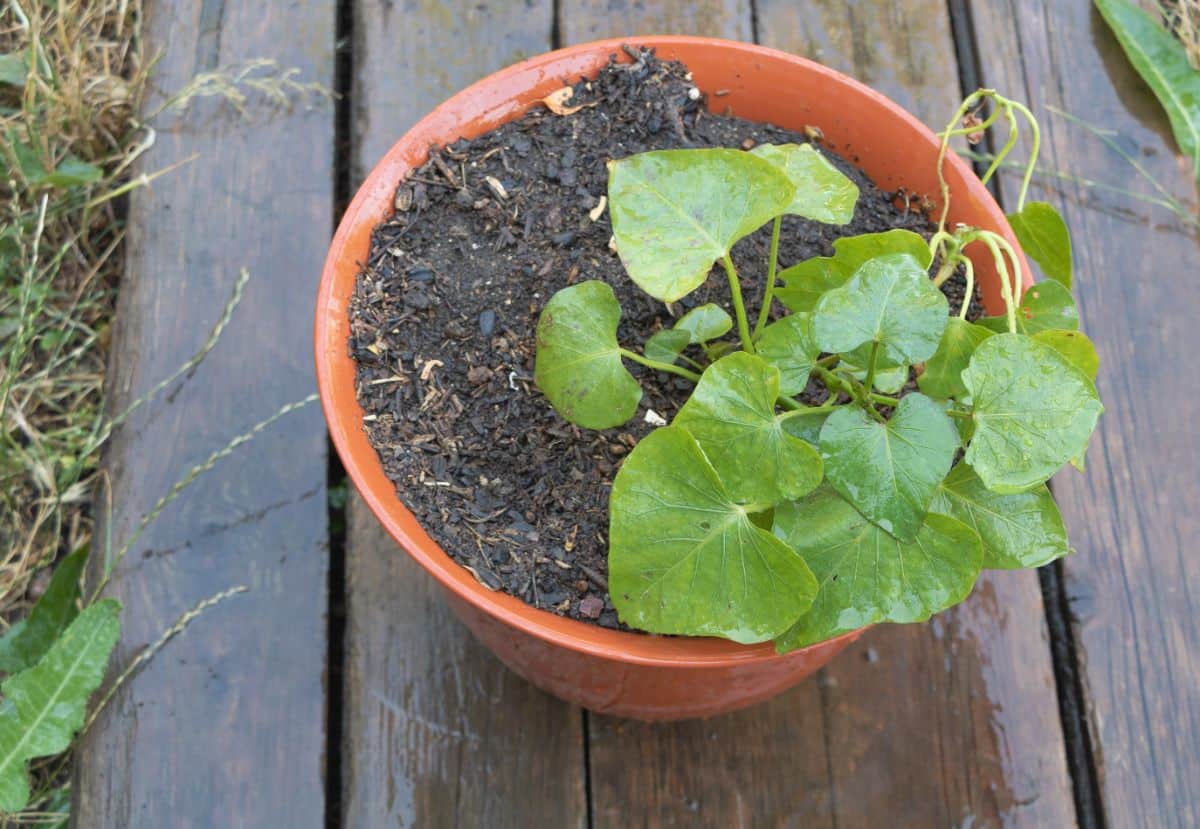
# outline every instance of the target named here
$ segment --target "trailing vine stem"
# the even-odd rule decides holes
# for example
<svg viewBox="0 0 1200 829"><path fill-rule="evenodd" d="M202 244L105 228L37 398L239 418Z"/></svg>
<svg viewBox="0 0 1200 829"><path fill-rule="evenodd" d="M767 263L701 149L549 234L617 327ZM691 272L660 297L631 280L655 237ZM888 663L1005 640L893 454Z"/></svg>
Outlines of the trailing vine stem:
<svg viewBox="0 0 1200 829"><path fill-rule="evenodd" d="M722 261L729 283L732 301L735 311L740 339L744 350L751 355L756 353L741 292L738 275L730 255L727 253L723 256Z"/></svg>
<svg viewBox="0 0 1200 829"><path fill-rule="evenodd" d="M768 321L775 289L782 215L774 218L769 253L768 272L764 288L763 297L758 317L753 332L753 339L757 340L761 335Z"/></svg>

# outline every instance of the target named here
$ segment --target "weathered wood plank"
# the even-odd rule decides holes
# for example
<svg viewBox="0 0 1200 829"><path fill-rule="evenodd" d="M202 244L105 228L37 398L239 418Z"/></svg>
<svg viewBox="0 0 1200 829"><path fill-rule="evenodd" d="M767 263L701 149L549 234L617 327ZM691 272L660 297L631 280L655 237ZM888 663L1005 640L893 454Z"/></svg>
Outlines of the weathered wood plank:
<svg viewBox="0 0 1200 829"><path fill-rule="evenodd" d="M750 0L697 0L693 2L664 2L660 0L563 0L560 24L564 43L568 45L606 38L631 35L670 34L694 34L748 41L752 39L752 22Z"/></svg>
<svg viewBox="0 0 1200 829"><path fill-rule="evenodd" d="M1195 278L1196 230L1165 209L1077 184L1040 181L1031 196L1061 204L1074 236L1076 286L1084 327L1095 340L1102 361L1098 385L1107 408L1088 454L1086 474L1067 470L1052 483L1078 553L1062 564L1103 783L1103 799L1109 826L1188 827L1200 825L1200 684L1199 595L1188 587L1200 582L1200 513L1200 444L1189 426L1200 417L1200 364L1191 357L1200 347L1194 316L1200 305L1200 285ZM1090 3L1070 4L991 0L972 4L984 83L1032 101L1043 126L1043 167L1155 197L1162 195L1115 152L1082 128L1046 110L1051 105L1113 131L1112 140L1139 163L1174 198L1195 204L1190 162L1179 155L1165 116ZM1002 176L1002 191L1011 201L1017 197L1017 180Z"/></svg>
<svg viewBox="0 0 1200 829"><path fill-rule="evenodd" d="M89 827L323 826L324 680L327 606L326 439L319 411L313 405L276 423L189 487L168 507L124 559L108 591L126 605L116 665L125 665L200 599L241 584L250 589L199 618L118 692L81 745L73 789L75 826ZM249 119L209 99L184 116L156 120L157 142L142 164L150 172L198 153L199 158L131 197L128 269L121 288L109 405L117 412L178 367L205 341L243 265L253 274L245 298L214 352L171 391L137 412L114 438L105 461L112 489L111 536L118 550L150 508L188 468L281 407L313 391L307 319L331 224L332 182L328 174L334 139L333 108L326 103L274 112L252 100ZM236 1L165 0L151 5L145 36L164 53L154 71L154 87L170 94L197 73L268 55L300 72L300 79L333 85L334 0L305 0L285 6Z"/></svg>
<svg viewBox="0 0 1200 829"><path fill-rule="evenodd" d="M357 495L350 506L346 547L347 603L343 756L343 818L345 826L586 826L587 817L581 711L546 695L508 671L478 644L445 607L438 586L387 537ZM398 6L375 2L359 4L355 24L355 163L361 170L374 163L421 115L469 83L524 56L548 50L553 11L549 0L492 4L454 11L435 1Z"/></svg>
<svg viewBox="0 0 1200 829"><path fill-rule="evenodd" d="M942 826L961 825L1068 826L1074 821L1040 594L1035 573L987 575L968 603L925 626L883 627L871 632L816 678L771 703L710 721L647 725L589 717L594 826ZM765 44L814 57L868 81L934 124L952 112L959 95L949 23L944 3L924 0L868 13L848 4L759 2L759 30ZM564 30L571 31L572 4L564 6ZM919 35L921 48L908 44Z"/></svg>

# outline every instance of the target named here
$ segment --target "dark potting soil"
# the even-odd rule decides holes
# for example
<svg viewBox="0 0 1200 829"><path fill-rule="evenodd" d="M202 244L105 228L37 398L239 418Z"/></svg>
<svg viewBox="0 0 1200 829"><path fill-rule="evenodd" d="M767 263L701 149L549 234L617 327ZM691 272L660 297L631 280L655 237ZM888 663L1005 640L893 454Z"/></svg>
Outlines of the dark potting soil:
<svg viewBox="0 0 1200 829"><path fill-rule="evenodd" d="M609 486L623 458L653 426L646 418L651 411L669 422L692 388L688 381L626 363L645 391L636 417L622 427L598 432L580 429L560 418L534 384L535 328L543 304L560 288L585 279L602 279L613 287L624 311L618 337L624 346L638 349L649 335L695 305L715 301L731 312L725 278L719 267L702 287L670 309L636 289L609 245L611 230L608 213L598 208L607 187L606 161L649 150L689 147L751 147L760 143L819 142L819 124L804 134L708 112L685 67L641 52L632 64L611 63L593 80L574 83L573 114L558 116L539 104L522 117L479 138L432 150L431 161L397 186L394 216L374 230L370 254L352 299L350 352L357 362L358 398L366 413L364 427L398 493L435 540L482 583L564 616L620 628L606 587ZM934 228L914 195L882 192L851 163L820 142L826 157L858 184L861 193L852 222L840 228L785 216L779 267L831 253L835 238L900 227L929 235ZM733 253L753 320L765 273L769 228L738 242ZM956 310L965 285L958 276L944 285ZM826 393L814 383L801 398L818 403Z"/></svg>

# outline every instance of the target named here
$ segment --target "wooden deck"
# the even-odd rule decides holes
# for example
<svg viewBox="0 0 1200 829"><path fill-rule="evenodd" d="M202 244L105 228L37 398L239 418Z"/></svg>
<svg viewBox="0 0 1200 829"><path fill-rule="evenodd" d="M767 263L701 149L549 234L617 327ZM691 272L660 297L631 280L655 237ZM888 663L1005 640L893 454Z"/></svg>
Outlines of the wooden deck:
<svg viewBox="0 0 1200 829"><path fill-rule="evenodd" d="M176 500L125 559L112 590L127 606L118 660L126 662L199 599L241 583L251 589L198 620L117 694L84 742L75 773L75 827L98 827L769 827L1200 827L1200 622L1200 445L1200 336L1196 230L1165 209L1081 183L1096 180L1149 196L1153 186L1096 137L1046 108L1051 105L1113 130L1113 140L1184 203L1197 198L1163 116L1088 3L1027 0L917 0L846 3L833 0L498 0L463 2L372 0L156 0L145 33L165 50L155 85L169 91L197 72L266 56L342 93L338 103L241 121L203 106L159 134L147 170L198 154L197 160L132 197L129 270L121 295L110 396L118 411L187 358L205 338L242 266L254 275L235 320L204 364L121 429L106 459L114 496L110 530L118 544L182 471L286 403L311 393L310 322L317 277L340 201L412 122L458 88L517 59L562 45L621 34L693 33L756 41L816 59L874 85L931 124L940 124L966 90L985 84L1032 102L1047 135L1045 164L1067 178L1037 178L1038 196L1062 205L1074 233L1080 311L1103 359L1099 385L1107 407L1084 474L1065 472L1053 484L1078 553L1040 573L986 574L969 601L926 625L875 628L817 677L770 703L712 720L648 726L589 714L544 695L506 671L450 617L430 579L398 551L355 497L343 515L326 509L330 458L319 412L312 406L275 424ZM1011 180L1000 181L1000 198L1015 196Z"/></svg>

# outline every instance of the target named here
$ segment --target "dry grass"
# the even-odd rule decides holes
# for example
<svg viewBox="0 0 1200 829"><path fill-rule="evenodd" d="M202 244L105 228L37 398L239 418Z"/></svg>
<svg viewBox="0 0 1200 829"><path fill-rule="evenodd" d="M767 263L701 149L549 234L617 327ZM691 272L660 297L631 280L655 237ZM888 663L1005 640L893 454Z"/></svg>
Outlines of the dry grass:
<svg viewBox="0 0 1200 829"><path fill-rule="evenodd" d="M1183 45L1193 68L1200 71L1200 0L1176 0L1166 5L1164 13L1168 27L1179 39Z"/></svg>

